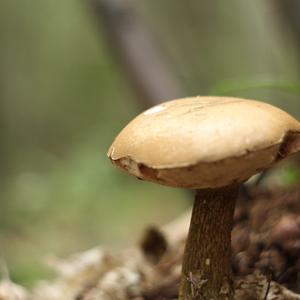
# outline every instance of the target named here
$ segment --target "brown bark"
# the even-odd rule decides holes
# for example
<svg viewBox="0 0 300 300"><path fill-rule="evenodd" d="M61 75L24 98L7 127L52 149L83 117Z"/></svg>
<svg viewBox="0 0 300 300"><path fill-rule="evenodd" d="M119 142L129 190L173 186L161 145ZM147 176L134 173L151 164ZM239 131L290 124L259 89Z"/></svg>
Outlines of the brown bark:
<svg viewBox="0 0 300 300"><path fill-rule="evenodd" d="M231 276L231 233L233 222L233 216L235 204L238 193L238 185L233 185L228 187L213 189L198 190L196 194L191 221L190 227L183 260L181 285L180 290L180 300L208 300L212 299L217 300L228 300L233 299L233 286Z"/></svg>

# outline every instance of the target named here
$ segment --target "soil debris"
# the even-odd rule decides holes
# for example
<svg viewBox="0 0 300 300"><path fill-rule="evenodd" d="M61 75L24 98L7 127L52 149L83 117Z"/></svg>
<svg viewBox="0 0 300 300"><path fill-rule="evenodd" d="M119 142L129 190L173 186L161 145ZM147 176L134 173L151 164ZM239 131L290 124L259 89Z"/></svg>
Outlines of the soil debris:
<svg viewBox="0 0 300 300"><path fill-rule="evenodd" d="M151 227L144 233L138 246L114 253L102 248L96 248L73 256L66 260L50 259L50 265L58 271L58 277L52 281L39 283L32 291L29 297L25 290L5 281L0 282L0 300L172 300L177 299L181 272L181 266L184 247L190 219L190 211L183 216L162 228ZM282 188L272 193L262 191L256 193L251 201L240 198L235 213L234 228L232 234L232 264L235 280L235 300L300 300L300 185L291 191ZM13 293L24 293L18 297Z"/></svg>

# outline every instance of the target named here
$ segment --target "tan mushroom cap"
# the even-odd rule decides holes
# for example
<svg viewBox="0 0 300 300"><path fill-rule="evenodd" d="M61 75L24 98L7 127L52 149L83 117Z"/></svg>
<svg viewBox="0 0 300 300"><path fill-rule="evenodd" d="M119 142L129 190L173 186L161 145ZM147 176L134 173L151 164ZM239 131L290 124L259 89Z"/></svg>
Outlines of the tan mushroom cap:
<svg viewBox="0 0 300 300"><path fill-rule="evenodd" d="M125 127L117 137L108 151L108 155L112 162L136 177L169 186L191 188L211 188L225 186L235 182L243 182L256 173L271 166L272 164L288 155L300 150L300 123L295 119L285 112L271 105L258 101L226 97L193 97L170 101L151 108L138 116Z"/></svg>

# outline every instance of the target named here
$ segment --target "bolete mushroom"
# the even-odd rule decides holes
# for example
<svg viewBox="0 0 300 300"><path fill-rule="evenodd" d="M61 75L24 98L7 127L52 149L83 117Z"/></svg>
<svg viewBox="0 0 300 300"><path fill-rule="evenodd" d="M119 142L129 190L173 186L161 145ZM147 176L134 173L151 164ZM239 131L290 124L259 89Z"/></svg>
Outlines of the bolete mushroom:
<svg viewBox="0 0 300 300"><path fill-rule="evenodd" d="M195 189L196 193L190 227L184 254L179 299L223 300L233 299L234 292L231 269L231 234L234 208L240 184L255 174L267 168L288 155L300 150L300 123L284 111L271 105L258 101L227 97L193 97L169 101L149 109L138 116L124 128L114 141L108 152L108 156L114 164L139 178L168 186Z"/></svg>

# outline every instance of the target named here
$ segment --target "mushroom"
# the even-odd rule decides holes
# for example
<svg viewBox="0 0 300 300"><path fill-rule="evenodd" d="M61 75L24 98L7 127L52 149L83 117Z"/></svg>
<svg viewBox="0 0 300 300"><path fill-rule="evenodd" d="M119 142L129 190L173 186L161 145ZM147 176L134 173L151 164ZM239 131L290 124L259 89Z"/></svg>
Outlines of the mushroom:
<svg viewBox="0 0 300 300"><path fill-rule="evenodd" d="M195 189L196 193L189 231L182 266L182 276L179 297L182 300L192 299L217 300L233 299L234 292L231 267L231 234L235 204L241 184L253 175L267 168L288 155L300 150L300 123L285 112L271 105L258 101L227 97L192 97L163 103L147 110L138 116L124 128L116 138L108 151L108 156L114 164L140 179L146 180L168 186Z"/></svg>

